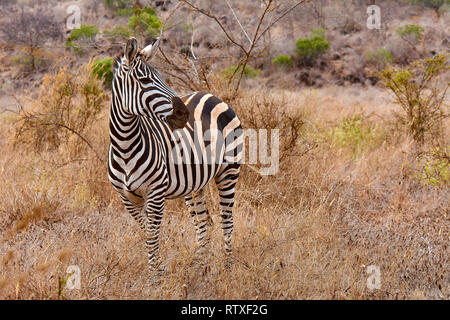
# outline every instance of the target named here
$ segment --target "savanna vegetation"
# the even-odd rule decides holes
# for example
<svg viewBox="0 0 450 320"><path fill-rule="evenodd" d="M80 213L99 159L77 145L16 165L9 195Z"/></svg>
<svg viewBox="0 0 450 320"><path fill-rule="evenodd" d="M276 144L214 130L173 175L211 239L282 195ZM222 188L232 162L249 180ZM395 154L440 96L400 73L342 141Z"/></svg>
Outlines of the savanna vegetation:
<svg viewBox="0 0 450 320"><path fill-rule="evenodd" d="M449 263L450 212L449 67L448 1L381 1L382 29L366 29L366 8L374 1L130 1L80 1L82 19L79 27L68 31L65 25L67 1L8 1L1 7L0 48L0 180L3 186L0 201L0 299L448 299L450 294ZM127 37L134 36L143 42L160 34L164 40L153 63L180 95L195 90L206 90L229 102L240 118L244 128L280 130L279 169L275 175L260 175L266 164L243 164L236 199L232 271L223 270L224 258L215 186L208 187L208 204L214 223L211 251L206 260L210 267L206 273L197 260L195 230L182 198L167 203L161 231L161 255L166 264L166 273L156 282L151 277L143 244L145 236L124 208L107 178L106 155L109 141L108 126L112 57L120 51ZM79 265L81 272L81 289L66 289L68 265ZM381 287L372 291L367 285L367 266L380 266ZM27 18L34 27L12 32L12 22Z"/></svg>

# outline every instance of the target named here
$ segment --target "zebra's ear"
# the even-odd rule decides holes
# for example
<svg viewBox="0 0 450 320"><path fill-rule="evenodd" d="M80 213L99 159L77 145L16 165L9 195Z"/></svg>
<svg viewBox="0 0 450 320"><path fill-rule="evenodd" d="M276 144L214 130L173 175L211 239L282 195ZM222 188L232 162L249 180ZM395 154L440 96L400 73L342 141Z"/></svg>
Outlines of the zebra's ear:
<svg viewBox="0 0 450 320"><path fill-rule="evenodd" d="M134 59L136 55L138 50L138 46L136 38L132 37L133 38L128 39L126 46L125 53L125 57L128 61L128 63L131 63Z"/></svg>
<svg viewBox="0 0 450 320"><path fill-rule="evenodd" d="M154 41L143 49L142 48L141 53L144 57L146 61L148 61L152 59L156 53L159 46L160 40L160 39L158 36Z"/></svg>

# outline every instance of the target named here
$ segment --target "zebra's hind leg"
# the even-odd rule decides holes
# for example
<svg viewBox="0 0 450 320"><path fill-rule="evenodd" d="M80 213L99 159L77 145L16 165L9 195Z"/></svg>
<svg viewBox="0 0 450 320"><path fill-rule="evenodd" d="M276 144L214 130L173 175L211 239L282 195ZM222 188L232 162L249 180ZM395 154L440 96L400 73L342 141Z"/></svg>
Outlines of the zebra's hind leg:
<svg viewBox="0 0 450 320"><path fill-rule="evenodd" d="M190 212L190 214L193 218L197 236L198 248L198 253L202 256L207 252L211 239L211 235L210 228L212 225L212 220L206 205L206 201L204 189L196 191L195 198L192 193L191 195L185 197L187 207Z"/></svg>
<svg viewBox="0 0 450 320"><path fill-rule="evenodd" d="M232 212L234 204L235 186L238 180L240 169L240 164L228 164L224 169L220 171L215 180L219 192L220 210L221 224L223 232L226 257L226 262L225 267L230 269L231 265L232 243L233 221L233 212Z"/></svg>

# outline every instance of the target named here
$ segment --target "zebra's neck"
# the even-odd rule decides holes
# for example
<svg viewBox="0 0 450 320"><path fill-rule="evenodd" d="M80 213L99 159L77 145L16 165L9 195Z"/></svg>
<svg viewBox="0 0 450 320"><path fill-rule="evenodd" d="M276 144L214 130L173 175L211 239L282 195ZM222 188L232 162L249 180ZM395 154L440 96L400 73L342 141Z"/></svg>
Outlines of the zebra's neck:
<svg viewBox="0 0 450 320"><path fill-rule="evenodd" d="M113 103L111 106L110 115L110 138L112 147L116 153L120 154L121 158L124 159L128 158L139 145L142 138L141 129L138 116L125 114Z"/></svg>

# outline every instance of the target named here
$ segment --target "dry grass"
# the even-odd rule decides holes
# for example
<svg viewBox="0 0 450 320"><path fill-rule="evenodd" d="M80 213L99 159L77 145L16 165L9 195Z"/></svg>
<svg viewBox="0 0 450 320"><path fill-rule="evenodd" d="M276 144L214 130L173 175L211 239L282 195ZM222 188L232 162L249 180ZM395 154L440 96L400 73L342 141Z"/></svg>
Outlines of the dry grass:
<svg viewBox="0 0 450 320"><path fill-rule="evenodd" d="M344 101L329 88L311 92L274 93L261 107L274 108L274 119L286 121L284 117L275 117L277 113L301 117L302 123L297 145L286 151L277 176L261 177L245 165L238 187L235 212L234 261L232 272L223 271L221 232L215 215L212 247L208 262L211 270L204 276L195 258L195 234L193 225L182 200L168 202L161 233L161 253L168 272L156 282L148 272L143 235L134 221L126 212L107 180L106 167L88 149L84 155L87 161L72 161L60 168L42 160L52 154L37 154L13 146L15 116L5 113L1 117L0 148L0 178L2 182L2 196L0 200L0 269L0 299L9 299L279 299L448 299L450 292L448 249L449 235L449 194L448 183L435 187L417 179L413 171L418 169L411 152L411 140L400 134L394 140L386 107L373 112L372 101L365 104L355 100L366 101L364 94L353 101ZM349 143L336 143L335 128L339 128L343 118L359 114L360 124L365 128L355 141L350 133ZM248 109L261 95L261 91L254 91L234 100L233 105L245 124L262 120L250 116ZM96 123L86 134L97 148L105 148L108 109L106 105ZM381 289L372 291L366 287L366 266L374 264L381 268ZM81 267L81 290L68 290L64 285L68 275L65 271L70 264ZM210 211L217 215L218 205L214 187L210 187L208 196ZM376 139L366 139L366 132L376 132ZM355 143L363 143L357 154L353 151ZM305 143L315 146L305 150Z"/></svg>

